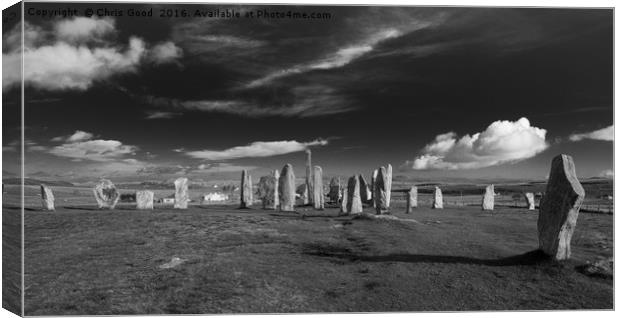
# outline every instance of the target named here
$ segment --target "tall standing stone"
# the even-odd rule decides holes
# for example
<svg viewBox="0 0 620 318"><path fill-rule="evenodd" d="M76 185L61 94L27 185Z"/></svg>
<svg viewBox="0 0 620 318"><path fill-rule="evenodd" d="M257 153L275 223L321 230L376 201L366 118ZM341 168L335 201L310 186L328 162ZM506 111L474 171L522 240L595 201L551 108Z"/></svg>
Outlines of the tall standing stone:
<svg viewBox="0 0 620 318"><path fill-rule="evenodd" d="M585 196L585 192L577 177L573 160L571 156L562 154L555 157L552 161L550 173L544 198L540 205L538 222L539 246L544 253L551 256L557 260L564 260L569 258L571 254L570 243L576 224L580 208Z"/></svg>
<svg viewBox="0 0 620 318"><path fill-rule="evenodd" d="M188 179L183 177L174 180L175 190L175 196L174 209L187 209L189 200L188 185Z"/></svg>
<svg viewBox="0 0 620 318"><path fill-rule="evenodd" d="M313 197L312 201L315 209L320 210L324 210L324 195L323 191L322 172L322 168L319 166L314 166L313 177Z"/></svg>
<svg viewBox="0 0 620 318"><path fill-rule="evenodd" d="M494 196L495 194L494 189L494 185L490 184L492 185L487 186L485 192L483 196L482 209L485 210L493 210L494 208Z"/></svg>
<svg viewBox="0 0 620 318"><path fill-rule="evenodd" d="M310 204L313 202L313 182L312 171L311 154L311 150L310 149L306 150L306 177L305 181L306 187L306 193L305 197L302 197L304 206L305 205Z"/></svg>
<svg viewBox="0 0 620 318"><path fill-rule="evenodd" d="M432 208L435 209L443 209L443 201L442 192L440 188L439 187L435 187L434 192L434 198Z"/></svg>
<svg viewBox="0 0 620 318"><path fill-rule="evenodd" d="M347 188L347 209L348 213L353 214L358 214L363 212L362 199L361 201L359 176L356 175L349 178Z"/></svg>
<svg viewBox="0 0 620 318"><path fill-rule="evenodd" d="M406 213L411 213L413 208L417 208L417 199L418 191L416 186L412 186L408 192L407 195L407 200Z"/></svg>
<svg viewBox="0 0 620 318"><path fill-rule="evenodd" d="M348 191L346 186L341 189L341 207L340 211L344 214L346 215L349 213L348 210Z"/></svg>
<svg viewBox="0 0 620 318"><path fill-rule="evenodd" d="M374 200L376 212L376 214L389 214L389 206L386 185L387 187L387 182L386 169L382 166L378 171L377 176L375 182L374 196Z"/></svg>
<svg viewBox="0 0 620 318"><path fill-rule="evenodd" d="M55 201L52 189L42 184L40 185L41 189L41 196L43 209L50 211L54 211L55 209L54 201Z"/></svg>
<svg viewBox="0 0 620 318"><path fill-rule="evenodd" d="M137 209L148 209L153 210L154 192L152 191L144 190L142 191L137 191L136 193L136 197Z"/></svg>
<svg viewBox="0 0 620 318"><path fill-rule="evenodd" d="M120 198L120 193L116 189L114 185L111 181L106 179L101 179L95 186L93 190L99 208L105 208L114 209L115 206Z"/></svg>
<svg viewBox="0 0 620 318"><path fill-rule="evenodd" d="M340 182L340 178L333 177L330 181L329 187L329 191L328 196L331 202L338 202L340 198L341 189Z"/></svg>
<svg viewBox="0 0 620 318"><path fill-rule="evenodd" d="M392 168L391 164L388 164L387 167L385 176L386 186L385 184L386 196L386 204L388 209L389 209L391 200L392 178Z"/></svg>
<svg viewBox="0 0 620 318"><path fill-rule="evenodd" d="M273 197L273 206L272 206L274 210L278 208L280 203L279 196L279 183L280 173L278 170L274 170L273 173L274 184Z"/></svg>
<svg viewBox="0 0 620 318"><path fill-rule="evenodd" d="M240 195L240 208L247 208L251 206L253 201L253 191L252 186L251 175L247 171L243 169L241 178Z"/></svg>
<svg viewBox="0 0 620 318"><path fill-rule="evenodd" d="M528 207L529 210L535 210L535 198L533 193L529 192L525 193L524 194Z"/></svg>
<svg viewBox="0 0 620 318"><path fill-rule="evenodd" d="M287 163L283 168L279 180L280 211L294 211L296 193L295 192L295 177L292 165Z"/></svg>
<svg viewBox="0 0 620 318"><path fill-rule="evenodd" d="M370 188L371 192L371 198L373 206L374 209L376 207L375 200L375 187L376 179L378 174L378 170L376 169L375 169L372 174L371 177L371 184Z"/></svg>
<svg viewBox="0 0 620 318"><path fill-rule="evenodd" d="M258 194L261 201L263 209L273 208L274 204L276 185L276 181L275 176L272 175L268 176L263 176L259 179L258 186Z"/></svg>
<svg viewBox="0 0 620 318"><path fill-rule="evenodd" d="M370 201L371 196L369 193L369 186L363 175L364 174L359 174L358 177L360 185L360 195L362 203L366 203Z"/></svg>

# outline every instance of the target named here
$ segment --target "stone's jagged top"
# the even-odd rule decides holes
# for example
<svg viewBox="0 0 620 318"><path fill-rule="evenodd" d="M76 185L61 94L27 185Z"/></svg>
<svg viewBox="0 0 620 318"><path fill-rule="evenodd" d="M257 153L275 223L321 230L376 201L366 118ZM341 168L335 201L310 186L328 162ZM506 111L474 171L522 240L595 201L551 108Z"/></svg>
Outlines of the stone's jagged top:
<svg viewBox="0 0 620 318"><path fill-rule="evenodd" d="M434 196L432 208L435 209L443 209L443 198L441 189L439 187L435 187L434 192Z"/></svg>
<svg viewBox="0 0 620 318"><path fill-rule="evenodd" d="M492 185L487 186L485 190L485 192L483 196L482 209L485 210L493 210L494 208L494 196L495 194L494 189L494 185L490 184Z"/></svg>
<svg viewBox="0 0 620 318"><path fill-rule="evenodd" d="M106 179L101 179L95 186L93 190L99 208L105 208L114 209L120 198L120 195L111 181Z"/></svg>
<svg viewBox="0 0 620 318"><path fill-rule="evenodd" d="M296 195L295 190L295 177L292 165L287 163L283 168L279 180L280 211L294 211Z"/></svg>
<svg viewBox="0 0 620 318"><path fill-rule="evenodd" d="M55 199L52 190L48 187L42 184L40 185L41 189L41 196L43 209L44 209L48 211L54 211L55 207L54 203Z"/></svg>
<svg viewBox="0 0 620 318"><path fill-rule="evenodd" d="M147 190L143 190L141 191L137 191L136 194L136 199L137 209L153 209L154 193L155 192Z"/></svg>
<svg viewBox="0 0 620 318"><path fill-rule="evenodd" d="M188 185L188 179L183 177L174 180L175 188L175 196L174 209L187 209L189 200Z"/></svg>
<svg viewBox="0 0 620 318"><path fill-rule="evenodd" d="M546 254L551 256L557 260L565 260L570 258L571 252L570 246L572 235L576 226L579 210L585 197L585 192L576 175L574 163L572 157L562 154L553 158L549 175L547 186L544 197L540 204L539 218L538 218L539 248Z"/></svg>

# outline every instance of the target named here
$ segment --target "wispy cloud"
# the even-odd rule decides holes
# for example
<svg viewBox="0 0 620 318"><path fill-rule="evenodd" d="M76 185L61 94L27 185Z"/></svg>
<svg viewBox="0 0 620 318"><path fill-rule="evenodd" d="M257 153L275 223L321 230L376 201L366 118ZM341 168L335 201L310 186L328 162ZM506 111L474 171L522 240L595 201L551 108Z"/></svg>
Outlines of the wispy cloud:
<svg viewBox="0 0 620 318"><path fill-rule="evenodd" d="M147 119L168 119L176 117L180 115L179 113L162 111L149 111L151 112L147 112L146 120Z"/></svg>
<svg viewBox="0 0 620 318"><path fill-rule="evenodd" d="M407 161L405 165L415 170L428 170L435 169L450 170L483 168L510 162L516 162L532 157L548 148L548 144L545 140L546 130L531 126L528 118L522 118L517 121L495 121L482 132L471 135L466 135L458 139L456 133L450 132L436 136L434 141L425 146L421 155L411 162Z"/></svg>
<svg viewBox="0 0 620 318"><path fill-rule="evenodd" d="M257 157L267 157L303 151L313 146L324 146L328 144L328 140L318 139L310 142L298 142L293 140L289 141L272 141L268 142L258 141L245 146L239 146L223 150L210 150L192 151L186 152L186 155L196 159L215 160L223 160L244 158Z"/></svg>
<svg viewBox="0 0 620 318"><path fill-rule="evenodd" d="M106 162L119 161L130 164L134 163L135 159L129 158L125 158L126 155L135 155L138 147L130 145L125 145L121 142L116 140L104 140L100 139L92 140L93 134L88 132L77 130L74 134L67 136L62 136L51 139L53 141L65 142L48 150L49 153L60 157L72 158L75 162L85 160L89 161Z"/></svg>
<svg viewBox="0 0 620 318"><path fill-rule="evenodd" d="M302 73L314 70L322 70L336 68L344 66L348 64L352 61L373 50L375 45L385 40L397 37L402 34L398 30L390 28L376 33L354 45L343 47L321 59L302 64L297 64L285 69L278 70L258 79L252 81L245 85L246 89L265 85L277 79L294 74Z"/></svg>
<svg viewBox="0 0 620 318"><path fill-rule="evenodd" d="M587 133L573 134L569 136L569 140L574 141L580 141L586 139L598 140L605 141L613 141L614 137L613 133L614 131L614 127L612 124L611 126L590 132Z"/></svg>
<svg viewBox="0 0 620 318"><path fill-rule="evenodd" d="M59 142L65 141L70 143L73 142L89 140L93 138L93 134L91 133L79 130L77 130L71 135L54 137L50 141Z"/></svg>

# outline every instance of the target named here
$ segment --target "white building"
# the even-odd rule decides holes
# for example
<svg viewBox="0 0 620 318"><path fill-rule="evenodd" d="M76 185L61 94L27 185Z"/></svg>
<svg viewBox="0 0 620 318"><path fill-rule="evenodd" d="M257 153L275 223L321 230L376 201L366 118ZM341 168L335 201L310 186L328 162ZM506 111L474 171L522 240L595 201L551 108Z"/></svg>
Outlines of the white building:
<svg viewBox="0 0 620 318"><path fill-rule="evenodd" d="M216 202L227 201L229 198L229 196L223 193L217 192L213 192L215 193L209 193L204 195L203 198L203 202Z"/></svg>

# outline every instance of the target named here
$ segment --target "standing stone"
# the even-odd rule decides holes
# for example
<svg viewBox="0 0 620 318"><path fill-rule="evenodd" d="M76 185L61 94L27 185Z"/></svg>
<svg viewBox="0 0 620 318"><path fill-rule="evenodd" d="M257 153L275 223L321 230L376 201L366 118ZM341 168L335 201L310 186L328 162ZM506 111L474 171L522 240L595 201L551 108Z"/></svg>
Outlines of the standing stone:
<svg viewBox="0 0 620 318"><path fill-rule="evenodd" d="M551 256L557 260L565 260L570 258L571 251L570 248L571 238L575 228L580 208L585 196L585 192L576 175L574 163L572 157L567 155L562 154L555 157L552 161L550 173L544 198L540 205L538 222L539 246L544 253Z"/></svg>
<svg viewBox="0 0 620 318"><path fill-rule="evenodd" d="M106 179L101 179L95 186L93 190L99 208L106 208L113 209L117 203L120 197L120 193L116 189L114 185L111 181Z"/></svg>
<svg viewBox="0 0 620 318"><path fill-rule="evenodd" d="M353 176L349 178L347 188L347 211L351 214L358 214L363 212L363 208L360 193L360 184L358 176Z"/></svg>
<svg viewBox="0 0 620 318"><path fill-rule="evenodd" d="M413 208L417 208L417 197L418 191L416 186L412 186L407 194L407 200L406 213L411 213Z"/></svg>
<svg viewBox="0 0 620 318"><path fill-rule="evenodd" d="M483 197L482 208L484 210L493 210L494 208L494 196L495 194L494 189L494 185L490 184L492 185L487 186Z"/></svg>
<svg viewBox="0 0 620 318"><path fill-rule="evenodd" d="M301 201L302 201L302 205L307 205L309 201L308 197L309 195L308 191L308 187L307 182L306 184L304 180L304 183L296 187L296 194L298 194Z"/></svg>
<svg viewBox="0 0 620 318"><path fill-rule="evenodd" d="M148 209L153 210L154 192L146 190L142 190L144 191L137 191L136 193L136 197L137 209Z"/></svg>
<svg viewBox="0 0 620 318"><path fill-rule="evenodd" d="M359 174L358 177L360 185L360 195L362 203L366 203L369 202L371 196L370 196L369 192L370 192L368 188L369 186L363 175L364 174Z"/></svg>
<svg viewBox="0 0 620 318"><path fill-rule="evenodd" d="M287 163L283 168L279 179L279 183L280 211L294 211L295 201L295 177L292 165Z"/></svg>
<svg viewBox="0 0 620 318"><path fill-rule="evenodd" d="M188 185L188 179L183 177L174 180L175 190L175 196L174 209L187 209L189 200Z"/></svg>
<svg viewBox="0 0 620 318"><path fill-rule="evenodd" d="M272 175L270 176L263 176L259 179L258 186L258 194L261 201L263 209L274 208L274 204L276 185L276 178Z"/></svg>
<svg viewBox="0 0 620 318"><path fill-rule="evenodd" d="M375 202L375 187L376 179L378 174L378 170L376 169L375 169L372 174L371 179L371 184L370 188L371 192L371 198L373 206L374 209L376 207Z"/></svg>
<svg viewBox="0 0 620 318"><path fill-rule="evenodd" d="M391 199L392 179L392 168L391 164L388 164L387 167L385 177L386 184L385 182L386 200L386 205L389 210Z"/></svg>
<svg viewBox="0 0 620 318"><path fill-rule="evenodd" d="M535 210L535 198L533 193L529 192L525 193L524 194L528 207L529 210Z"/></svg>
<svg viewBox="0 0 620 318"><path fill-rule="evenodd" d="M340 178L333 177L330 181L329 187L329 191L328 196L331 202L338 202L340 198L341 190L340 182Z"/></svg>
<svg viewBox="0 0 620 318"><path fill-rule="evenodd" d="M273 173L274 184L273 195L273 206L272 206L274 210L278 208L280 203L279 196L279 183L280 173L278 170L274 170Z"/></svg>
<svg viewBox="0 0 620 318"><path fill-rule="evenodd" d="M435 209L443 209L443 199L441 190L439 187L435 187L434 192L434 198L432 208Z"/></svg>
<svg viewBox="0 0 620 318"><path fill-rule="evenodd" d="M348 192L347 187L343 187L341 191L341 196L342 200L341 201L341 210L342 214L348 215L349 214L348 209Z"/></svg>
<svg viewBox="0 0 620 318"><path fill-rule="evenodd" d="M50 211L54 211L55 210L54 201L55 201L52 189L42 184L40 185L41 189L41 193L42 203L43 209Z"/></svg>
<svg viewBox="0 0 620 318"><path fill-rule="evenodd" d="M306 151L306 180L305 178L306 189L305 196L302 196L303 202L304 205L311 204L313 201L313 182L312 171L311 154L311 150L309 149L307 150Z"/></svg>
<svg viewBox="0 0 620 318"><path fill-rule="evenodd" d="M319 166L314 166L313 177L313 197L312 201L314 205L314 209L320 210L324 209L324 195L323 191L322 172L322 168Z"/></svg>
<svg viewBox="0 0 620 318"><path fill-rule="evenodd" d="M377 176L375 181L374 198L374 205L376 210L376 214L389 214L389 206L387 192L386 188L387 184L386 168L382 167L378 170Z"/></svg>
<svg viewBox="0 0 620 318"><path fill-rule="evenodd" d="M253 199L253 194L251 176L247 171L248 170L243 170L242 173L240 191L240 208L248 208L252 205Z"/></svg>

